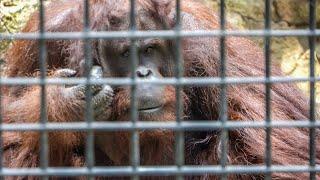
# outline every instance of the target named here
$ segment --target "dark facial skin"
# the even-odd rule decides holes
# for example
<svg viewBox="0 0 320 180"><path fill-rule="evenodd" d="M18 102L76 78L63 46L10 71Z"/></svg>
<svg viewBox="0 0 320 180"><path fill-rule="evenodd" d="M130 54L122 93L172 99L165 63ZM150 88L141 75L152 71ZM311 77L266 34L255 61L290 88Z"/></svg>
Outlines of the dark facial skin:
<svg viewBox="0 0 320 180"><path fill-rule="evenodd" d="M103 68L104 73L104 77L129 77L133 74L139 79L157 79L165 77L173 77L175 64L174 59L172 41L158 38L149 38L145 39L137 39L135 42L137 53L137 64L136 71L132 73L132 62L130 50L130 39L98 40L97 44L98 60ZM147 84L137 84L136 89L137 106L139 114L139 120L146 121L163 121L174 120L175 112L175 87L167 85L163 86ZM130 120L130 110L131 90L130 86L120 86L118 87L113 87L115 95L113 105L114 109L111 111L118 113L113 116L112 120ZM104 31L125 31L130 29L130 22L129 6L122 6L108 13L109 21L107 26L100 29ZM137 5L136 18L136 29L141 31L158 30L164 29L164 25L157 17L153 16L151 12L147 11L141 7Z"/></svg>
<svg viewBox="0 0 320 180"><path fill-rule="evenodd" d="M138 60L138 67L144 67L154 71L155 75L160 77L162 76L167 77L172 75L170 71L171 71L172 58L168 49L168 44L166 41L158 39L145 39L136 41L137 54ZM99 46L100 56L104 56L101 61L102 67L106 70L104 71L108 76L117 77L127 77L131 75L130 41L124 40L114 40L112 41L100 41Z"/></svg>
<svg viewBox="0 0 320 180"><path fill-rule="evenodd" d="M168 49L168 42L160 39L145 39L141 40L137 40L136 43L138 63L135 74L137 79L154 79L172 76L173 58ZM104 76L115 77L131 77L131 64L130 41L124 40L114 40L112 41L100 41L99 46L100 56L105 57L100 62L104 70ZM143 85L138 85L136 89L138 106L139 115L151 115L155 113L159 113L162 111L165 104L165 93L166 89L165 86L157 86L149 84L141 84ZM125 90L130 94L130 87L118 87L115 89Z"/></svg>

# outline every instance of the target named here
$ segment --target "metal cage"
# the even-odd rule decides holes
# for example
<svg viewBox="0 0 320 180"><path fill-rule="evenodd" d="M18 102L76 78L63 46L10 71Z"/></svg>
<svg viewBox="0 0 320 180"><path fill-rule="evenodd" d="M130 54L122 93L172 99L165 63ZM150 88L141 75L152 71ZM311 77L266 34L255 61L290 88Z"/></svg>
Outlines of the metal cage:
<svg viewBox="0 0 320 180"><path fill-rule="evenodd" d="M226 30L225 25L225 1L221 0L220 5L220 30L212 30L182 31L180 24L180 0L176 0L177 26L172 30L150 31L144 32L136 30L135 18L135 0L131 0L130 30L119 32L90 32L89 25L89 2L85 0L83 32L68 32L50 33L44 31L44 1L40 0L39 10L40 14L40 33L0 34L0 39L35 39L39 40L40 56L40 66L41 76L37 78L7 78L1 77L0 85L41 85L41 121L36 124L0 124L1 131L40 131L41 137L40 168L14 168L0 167L0 176L17 176L30 175L45 178L52 176L86 176L93 178L100 175L107 176L129 176L136 180L141 176L176 176L179 180L188 175L215 174L226 180L228 175L234 173L244 173L248 174L263 173L271 180L271 173L278 172L310 172L310 179L316 179L316 173L320 171L320 166L315 163L315 129L320 127L320 123L315 119L315 83L320 80L315 74L314 56L310 56L310 78L271 77L270 62L270 39L274 37L297 36L309 38L309 46L311 55L315 52L315 39L320 35L320 31L316 29L316 0L309 0L309 28L304 30L271 30L271 0L265 0L265 28L261 30ZM171 38L177 42L176 51L176 73L174 78L166 78L155 81L148 81L148 83L159 85L169 84L175 86L177 90L177 115L176 122L142 122L138 121L135 97L135 86L140 83L146 83L136 79L135 77L118 79L113 78L91 79L89 75L83 78L47 78L45 56L46 50L45 41L49 39L83 39L85 43L86 64L89 69L92 65L89 40L99 38L106 39L129 38L131 42L131 52L133 53L131 66L133 73L136 67L135 48L133 44L136 38L148 38L148 37ZM88 86L93 84L130 85L132 89L131 93L132 99L131 122L94 122L91 117L92 113L90 108L86 108L86 121L70 123L48 123L46 117L46 101L45 86L54 84L84 84ZM182 77L181 51L180 42L183 37L216 37L220 38L221 65L220 69L221 77L195 78L188 78ZM264 48L266 72L264 77L226 77L225 38L229 36L264 37ZM310 121L270 121L270 88L273 83L287 83L290 82L310 82ZM229 84L248 84L250 83L261 83L265 84L266 95L265 99L266 109L266 118L264 122L234 122L228 121L227 112L226 89ZM295 165L289 166L273 165L271 161L271 143L270 134L272 128L289 128L292 127L304 127L310 129L310 160L309 165ZM86 159L88 167L72 168L58 168L48 167L48 131L62 131L64 130L79 130L87 132ZM180 89L186 85L218 85L222 89L221 98L221 118L217 121L182 121L181 114L182 109ZM227 165L228 135L228 130L238 128L264 128L266 132L265 165L240 166L234 165ZM111 131L131 131L131 166L121 167L94 167L94 139L93 132L98 130ZM184 164L184 131L189 130L212 130L221 128L222 150L220 165L190 166ZM158 128L163 128L175 131L176 136L175 151L175 165L169 166L139 166L139 130L152 130ZM87 90L87 107L90 107L90 94Z"/></svg>

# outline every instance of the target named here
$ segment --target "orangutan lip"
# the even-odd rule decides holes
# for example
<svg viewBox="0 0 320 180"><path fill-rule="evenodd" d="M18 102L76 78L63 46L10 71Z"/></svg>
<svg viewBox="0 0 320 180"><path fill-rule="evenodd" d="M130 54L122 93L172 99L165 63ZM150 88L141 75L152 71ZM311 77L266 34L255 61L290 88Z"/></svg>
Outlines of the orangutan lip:
<svg viewBox="0 0 320 180"><path fill-rule="evenodd" d="M154 107L153 107L141 109L138 109L139 112L146 113L152 113L157 111L161 109L162 107L162 105Z"/></svg>

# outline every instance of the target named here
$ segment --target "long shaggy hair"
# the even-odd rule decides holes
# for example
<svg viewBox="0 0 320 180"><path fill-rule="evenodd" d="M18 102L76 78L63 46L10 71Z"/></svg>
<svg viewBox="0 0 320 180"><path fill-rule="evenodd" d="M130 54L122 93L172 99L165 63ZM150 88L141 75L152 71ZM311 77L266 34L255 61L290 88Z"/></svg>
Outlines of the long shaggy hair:
<svg viewBox="0 0 320 180"><path fill-rule="evenodd" d="M192 77L218 77L220 67L219 38L213 37L190 37L182 39L182 51L184 63L185 76ZM226 98L228 107L228 119L232 121L264 121L266 117L265 112L265 85L256 83L248 84L231 84L227 86ZM309 165L309 128L273 128L271 133L272 165ZM259 77L264 76L265 70L262 50L255 44L246 38L236 37L227 37L225 45L228 77ZM227 160L229 165L264 165L266 140L265 128L240 128L229 131ZM4 87L4 123L25 123L38 122L40 118L40 91L38 87L18 87ZM13 168L32 167L39 167L39 132L3 132L4 166ZM309 120L308 101L293 83L274 83L271 87L271 121L284 120ZM85 142L85 132L63 132L49 132L49 154L50 166L71 166L80 167L86 165L84 160ZM183 91L185 103L185 120L210 120L214 121L219 119L220 96L221 92L219 86L199 86L184 87ZM220 130L185 133L185 163L189 165L218 165L221 157L220 138ZM66 32L81 31L83 26L83 4L81 0L72 1L54 1L46 9L46 18L45 29L49 32ZM8 51L6 57L8 68L6 72L7 77L32 76L39 68L39 55L38 42L34 40L17 40ZM158 130L151 134L140 134L141 140L140 144L142 164L147 165L167 165L174 161L173 145L174 141L174 132ZM69 68L77 70L79 76L83 76L83 42L75 40L48 40L46 44L48 69ZM116 30L115 24L119 21L124 14L129 12L129 1L121 0L90 0L90 19L92 31L108 30ZM75 99L66 101L57 87L47 88L47 109L49 122L73 122L83 119L82 104ZM181 22L183 30L210 30L219 29L219 19L216 14L199 2L190 0L185 0L182 4ZM175 17L175 5L173 1L157 0L138 0L136 6L140 8L136 15L147 14L166 28L174 27ZM128 154L129 134L125 132L116 132L112 135L104 134L114 153L112 157L108 157L96 148L97 165L120 165L128 161ZM305 179L309 178L309 173L292 173L279 172L271 174L273 179ZM38 13L34 13L22 32L38 32ZM265 177L263 173L245 174L229 174L228 179L261 179ZM115 102L115 109L129 104L128 97L117 94ZM189 179L218 179L219 175L209 174L198 176L190 176ZM93 51L92 56L95 64L99 64L99 56L96 49L96 41L92 40ZM273 76L282 76L280 69L276 65L271 66ZM316 145L316 164L320 163L320 146ZM167 119L175 121L175 114L169 114L170 116L157 118L161 120ZM114 110L113 120L121 117L120 110ZM175 99L174 90L167 96ZM168 107L168 112L173 111L174 107ZM315 142L320 143L317 135ZM113 159L122 159L118 163ZM320 178L319 173L315 177Z"/></svg>

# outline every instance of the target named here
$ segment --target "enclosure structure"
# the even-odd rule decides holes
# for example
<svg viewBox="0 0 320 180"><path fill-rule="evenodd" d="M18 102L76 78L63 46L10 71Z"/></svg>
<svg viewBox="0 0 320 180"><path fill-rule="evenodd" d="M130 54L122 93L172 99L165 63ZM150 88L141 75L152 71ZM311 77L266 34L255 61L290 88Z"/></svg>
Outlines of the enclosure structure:
<svg viewBox="0 0 320 180"><path fill-rule="evenodd" d="M182 180L184 176L209 174L220 175L222 179L227 179L229 174L248 174L263 173L270 179L272 173L281 172L310 172L310 179L316 179L316 173L320 171L320 167L316 163L316 155L315 146L316 130L320 125L315 116L315 83L320 79L315 74L314 56L310 55L310 78L295 78L271 76L270 62L270 37L297 36L309 37L310 54L314 54L315 48L315 40L320 33L316 28L316 0L309 0L310 13L309 30L271 30L270 8L271 0L265 0L265 29L252 31L248 30L243 31L226 29L225 16L225 2L221 0L220 7L220 30L211 30L183 31L180 22L180 0L176 0L176 24L174 30L152 31L145 32L136 30L135 15L135 1L131 0L130 30L121 32L90 32L89 23L89 2L85 1L83 32L69 32L49 33L44 31L44 8L42 0L39 7L40 17L40 33L0 34L0 39L38 39L40 51L40 78L1 78L0 85L41 85L41 121L37 124L1 124L1 131L39 131L41 135L41 168L35 168L12 169L5 167L1 167L0 176L12 176L33 175L47 178L51 176L87 176L91 178L98 176L129 176L137 180L140 176L175 176ZM132 72L136 72L137 62L137 52L135 43L136 39L155 37L176 40L176 62L175 77L145 81L137 80L134 74L129 78L113 78L91 79L89 72L92 66L92 62L90 42L93 39L108 39L127 38L131 40L131 66ZM92 96L88 87L86 93L87 106L85 122L61 123L48 123L46 117L46 86L53 84L86 84L89 88L91 84L131 85L131 122L94 122L92 116L91 102ZM226 77L226 70L225 43L227 36L264 37L265 71L265 77ZM86 57L87 78L73 78L63 79L46 77L46 52L45 41L49 39L82 39L85 43L84 50ZM181 52L181 40L186 37L220 37L220 77L192 78L183 77L183 68ZM273 83L303 82L304 81L310 82L310 121L271 121L270 89ZM176 87L177 106L176 111L176 122L151 122L139 121L137 113L136 90L136 86L143 83L148 83L156 85L172 84ZM272 154L270 134L273 128L310 128L309 154L310 158L309 165L295 165L289 166L273 165L271 160ZM265 83L265 108L266 118L264 122L228 121L227 90L229 84L249 84L252 83ZM48 166L48 132L65 130L80 131L87 131L86 158L87 167L75 168L54 168ZM262 128L266 130L265 165L252 165L248 166L228 165L227 160L229 130L240 128ZM221 88L220 118L216 121L183 121L182 115L183 107L181 100L181 91L184 86L190 85L205 86L217 86ZM94 131L102 131L131 131L131 166L125 167L94 167ZM175 166L141 166L139 162L140 157L139 146L139 131L159 129L160 128L175 131ZM184 131L206 131L215 129L221 130L221 160L220 165L192 166L184 164Z"/></svg>

